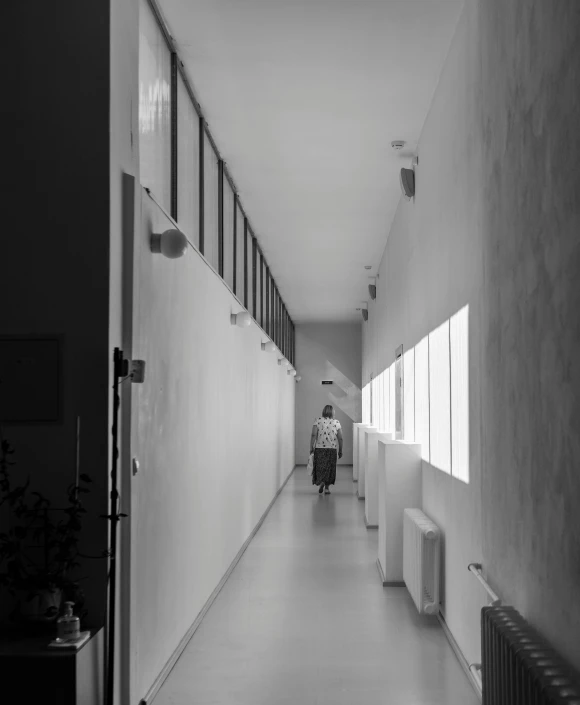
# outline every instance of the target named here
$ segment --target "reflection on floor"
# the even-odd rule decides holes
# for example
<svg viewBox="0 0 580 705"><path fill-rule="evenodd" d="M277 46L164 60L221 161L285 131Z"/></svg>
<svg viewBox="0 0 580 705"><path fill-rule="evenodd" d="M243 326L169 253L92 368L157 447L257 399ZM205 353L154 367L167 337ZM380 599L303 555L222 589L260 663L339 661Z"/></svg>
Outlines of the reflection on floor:
<svg viewBox="0 0 580 705"><path fill-rule="evenodd" d="M155 699L154 705L476 705L478 700L435 618L419 616L405 588L382 588L376 568L377 532L365 529L362 502L356 500L351 467L339 467L337 482L330 496L319 496L302 466L297 469Z"/></svg>

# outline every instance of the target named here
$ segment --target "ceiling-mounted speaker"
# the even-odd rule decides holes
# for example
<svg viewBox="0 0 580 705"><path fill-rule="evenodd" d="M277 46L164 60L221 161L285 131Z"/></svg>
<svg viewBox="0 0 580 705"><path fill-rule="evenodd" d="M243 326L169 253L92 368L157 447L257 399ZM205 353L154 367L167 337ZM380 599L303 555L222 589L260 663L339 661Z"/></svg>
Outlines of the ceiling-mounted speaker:
<svg viewBox="0 0 580 705"><path fill-rule="evenodd" d="M375 300L376 298L376 285L373 284L369 284L368 287L370 296L372 300Z"/></svg>
<svg viewBox="0 0 580 705"><path fill-rule="evenodd" d="M368 310L366 309L362 309L362 311L361 311L363 319L365 322L368 321Z"/></svg>
<svg viewBox="0 0 580 705"><path fill-rule="evenodd" d="M415 175L413 169L403 168L400 171L400 179L401 189L404 196L409 201L415 194Z"/></svg>

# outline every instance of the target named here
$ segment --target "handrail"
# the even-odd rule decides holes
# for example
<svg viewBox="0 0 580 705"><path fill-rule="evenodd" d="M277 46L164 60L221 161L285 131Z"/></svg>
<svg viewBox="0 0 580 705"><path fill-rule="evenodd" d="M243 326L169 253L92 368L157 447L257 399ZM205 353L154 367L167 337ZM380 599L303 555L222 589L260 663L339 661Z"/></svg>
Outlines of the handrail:
<svg viewBox="0 0 580 705"><path fill-rule="evenodd" d="M483 577L481 570L482 568L482 564L476 563L470 563L468 566L468 570L473 573L485 589L488 594L492 599L491 606L500 606L502 602L498 595L494 592L486 581Z"/></svg>

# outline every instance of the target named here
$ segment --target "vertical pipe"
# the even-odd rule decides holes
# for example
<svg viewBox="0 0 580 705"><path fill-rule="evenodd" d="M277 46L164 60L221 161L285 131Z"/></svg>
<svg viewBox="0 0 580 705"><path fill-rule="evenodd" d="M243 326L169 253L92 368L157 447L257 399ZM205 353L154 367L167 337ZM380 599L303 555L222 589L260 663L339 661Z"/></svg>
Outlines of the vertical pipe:
<svg viewBox="0 0 580 705"><path fill-rule="evenodd" d="M120 403L119 387L121 378L123 374L123 354L119 348L115 348L113 358L114 365L113 384L113 414L111 431L112 435L112 446L110 504L110 535L109 568L108 613L106 642L107 648L106 681L106 705L113 705L114 701L115 632L116 607L116 554L118 509L117 468L119 454L118 447L118 419Z"/></svg>
<svg viewBox="0 0 580 705"><path fill-rule="evenodd" d="M81 418L80 416L77 416L76 443L76 457L75 480L75 498L78 499L80 475L80 440Z"/></svg>

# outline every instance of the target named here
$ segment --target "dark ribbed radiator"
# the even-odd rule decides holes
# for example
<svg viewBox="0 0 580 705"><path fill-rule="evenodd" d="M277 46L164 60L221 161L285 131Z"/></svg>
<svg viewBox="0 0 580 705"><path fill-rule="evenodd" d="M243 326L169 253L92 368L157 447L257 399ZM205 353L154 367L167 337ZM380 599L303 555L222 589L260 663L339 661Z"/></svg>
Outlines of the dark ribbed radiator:
<svg viewBox="0 0 580 705"><path fill-rule="evenodd" d="M483 607L481 615L482 655L482 705L580 705L580 681L577 675L563 660L523 618L513 607Z"/></svg>

